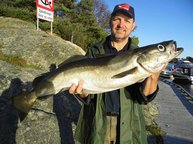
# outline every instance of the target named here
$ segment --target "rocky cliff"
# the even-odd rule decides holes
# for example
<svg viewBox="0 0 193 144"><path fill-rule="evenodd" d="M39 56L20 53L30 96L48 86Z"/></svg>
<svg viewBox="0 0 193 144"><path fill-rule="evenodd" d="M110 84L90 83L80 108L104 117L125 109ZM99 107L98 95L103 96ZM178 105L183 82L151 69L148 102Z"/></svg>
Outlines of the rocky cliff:
<svg viewBox="0 0 193 144"><path fill-rule="evenodd" d="M21 91L25 87L29 88L29 85L32 80L40 74L48 72L51 65L53 64L57 65L61 63L70 57L74 55L81 55L86 54L81 48L74 44L68 41L62 39L55 34L51 35L49 33L42 31L37 31L35 25L18 19L9 18L5 17L0 17L0 94L6 97L10 97ZM64 97L60 94L57 98L53 97L48 98L44 99L38 99L36 103L25 120L21 123L17 122L18 124L18 128L16 134L16 142L19 144L33 144L51 143L55 144L60 143L60 135L58 123L58 118L54 110L61 113L67 117L69 121L73 121L74 115L74 112L77 116L80 108L79 102L77 103L76 99ZM3 122L9 126L11 125L8 121L14 121L14 114L12 117L4 116L2 112L0 116L6 120L1 119L0 122ZM9 104L7 104L6 111L14 112L13 108L9 108ZM75 107L72 112L72 109L68 110L63 110L64 104L66 108L71 107ZM2 102L0 104L1 110L6 108L1 107L6 104ZM13 135L14 130L10 130L8 135ZM4 140L4 143L8 144L8 140ZM60 104L60 108L56 107ZM17 86L22 84L22 87ZM73 101L68 102L70 99ZM2 132L2 127L0 131ZM62 111L59 110L63 109Z"/></svg>

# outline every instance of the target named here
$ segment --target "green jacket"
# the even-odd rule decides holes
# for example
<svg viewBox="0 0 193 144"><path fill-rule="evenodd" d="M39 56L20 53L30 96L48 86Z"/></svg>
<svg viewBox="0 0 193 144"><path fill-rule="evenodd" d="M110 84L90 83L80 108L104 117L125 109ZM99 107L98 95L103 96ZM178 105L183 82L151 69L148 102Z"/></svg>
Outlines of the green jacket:
<svg viewBox="0 0 193 144"><path fill-rule="evenodd" d="M138 96L142 94L139 91L139 84L134 84L134 85L121 89L120 90L120 144L147 144L147 139L144 120L143 109L142 103L146 103L151 100L140 98ZM79 119L76 130L75 137L81 144L103 144L104 140L106 124L106 113L105 108L104 97L106 93L101 94L89 95L87 101L89 101L88 104L83 105L80 114ZM89 49L87 54L93 56L91 57L96 57L104 54L105 52L104 48L105 40L104 42L97 44L94 45ZM134 48L138 46L131 42L130 47ZM140 96L143 97L145 96Z"/></svg>

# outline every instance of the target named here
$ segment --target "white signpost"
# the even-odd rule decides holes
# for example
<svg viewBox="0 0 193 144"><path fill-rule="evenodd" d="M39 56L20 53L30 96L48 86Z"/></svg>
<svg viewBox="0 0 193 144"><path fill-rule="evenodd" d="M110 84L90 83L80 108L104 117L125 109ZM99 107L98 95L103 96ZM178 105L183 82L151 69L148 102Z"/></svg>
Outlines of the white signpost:
<svg viewBox="0 0 193 144"><path fill-rule="evenodd" d="M36 4L37 14L36 12L37 18L37 30L39 30L39 19L45 20L51 22L51 35L52 33L52 23L54 20L54 0L36 0Z"/></svg>

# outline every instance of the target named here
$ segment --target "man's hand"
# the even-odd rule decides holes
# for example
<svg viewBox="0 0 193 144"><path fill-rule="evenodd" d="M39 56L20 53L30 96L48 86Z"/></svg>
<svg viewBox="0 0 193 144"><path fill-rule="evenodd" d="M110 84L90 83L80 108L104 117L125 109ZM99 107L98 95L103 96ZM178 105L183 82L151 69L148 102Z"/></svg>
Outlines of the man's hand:
<svg viewBox="0 0 193 144"><path fill-rule="evenodd" d="M83 91L83 83L84 83L81 79L78 84L78 86L77 86L74 84L73 83L69 89L69 93L72 94L79 94L80 97L84 98L88 96L88 94Z"/></svg>

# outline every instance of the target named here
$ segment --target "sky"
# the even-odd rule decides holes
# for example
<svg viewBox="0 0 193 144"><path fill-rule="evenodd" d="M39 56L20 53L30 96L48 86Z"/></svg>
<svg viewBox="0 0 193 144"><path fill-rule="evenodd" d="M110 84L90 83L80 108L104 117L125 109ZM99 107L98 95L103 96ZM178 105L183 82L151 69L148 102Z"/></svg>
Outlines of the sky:
<svg viewBox="0 0 193 144"><path fill-rule="evenodd" d="M104 0L110 11L112 12L115 5L125 3L127 3L134 7L135 11L135 19L137 27L135 31L131 34L131 36L135 36L139 38L139 46L143 46L164 41L170 40L174 40L177 42L177 46L182 48L183 46L184 50L182 54L177 57L180 58L185 58L188 56L193 57L193 0Z"/></svg>

